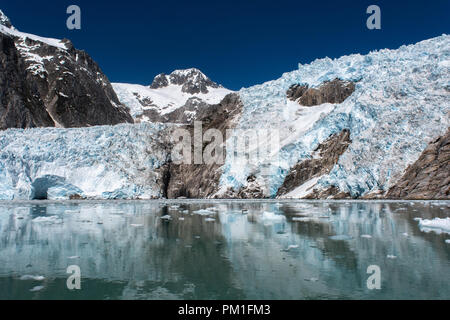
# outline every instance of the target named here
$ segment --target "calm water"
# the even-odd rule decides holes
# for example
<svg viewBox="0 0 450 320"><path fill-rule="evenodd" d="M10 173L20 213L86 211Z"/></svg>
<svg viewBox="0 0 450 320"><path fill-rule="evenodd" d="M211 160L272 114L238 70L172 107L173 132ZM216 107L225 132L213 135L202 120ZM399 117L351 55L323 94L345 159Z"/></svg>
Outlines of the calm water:
<svg viewBox="0 0 450 320"><path fill-rule="evenodd" d="M0 203L0 299L450 299L450 245L445 240L450 239L450 234L423 231L419 227L415 218L450 217L450 202L305 202L235 201L157 202L132 202ZM66 268L71 265L78 265L82 271L81 291L71 291L66 288ZM381 268L382 289L378 290L367 290L368 265L377 265ZM172 220L160 219L169 214Z"/></svg>

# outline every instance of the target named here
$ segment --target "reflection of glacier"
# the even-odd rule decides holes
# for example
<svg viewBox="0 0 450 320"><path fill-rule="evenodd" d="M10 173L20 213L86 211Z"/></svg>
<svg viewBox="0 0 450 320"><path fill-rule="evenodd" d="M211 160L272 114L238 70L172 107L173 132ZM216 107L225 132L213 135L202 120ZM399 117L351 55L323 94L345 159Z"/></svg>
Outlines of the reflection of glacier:
<svg viewBox="0 0 450 320"><path fill-rule="evenodd" d="M0 278L9 277L17 279L24 275L42 275L46 277L45 288L50 294L56 280L66 278L65 269L74 263L81 266L83 281L100 280L99 286L115 282L120 288L119 293L111 298L196 298L200 299L217 298L283 299L326 298L449 298L450 279L441 276L449 273L449 247L443 235L422 233L413 218L418 215L425 218L449 215L449 204L445 202L435 204L377 203L350 202L346 203L315 203L289 202L281 203L256 202L213 202L201 204L181 204L179 208L164 205L160 202L145 202L58 204L1 204L0 209ZM370 292L365 287L367 266L377 264L382 269L383 291ZM208 221L208 215L192 214L196 210L216 207L216 222ZM159 218L167 214L172 216L170 223ZM278 213L286 218L277 219ZM389 260L388 255L398 257Z"/></svg>

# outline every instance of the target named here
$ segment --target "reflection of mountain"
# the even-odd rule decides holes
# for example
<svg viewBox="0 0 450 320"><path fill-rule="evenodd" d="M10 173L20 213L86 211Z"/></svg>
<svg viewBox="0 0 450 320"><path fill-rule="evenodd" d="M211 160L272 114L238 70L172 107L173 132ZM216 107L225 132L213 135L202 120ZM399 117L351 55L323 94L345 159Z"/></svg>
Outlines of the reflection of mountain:
<svg viewBox="0 0 450 320"><path fill-rule="evenodd" d="M78 204L0 205L0 285L12 289L1 293L0 298L7 294L19 297L23 294L33 297L28 291L33 283L17 280L24 275L43 275L45 288L38 297L72 296L64 291L67 265L77 264L81 267L84 290L77 295L82 298L145 298L242 299L361 298L449 298L450 280L440 275L449 273L449 249L442 236L421 233L412 219L417 214L445 214L447 209L441 206L369 203L268 203L206 202L202 204L182 204L178 207L164 206L158 202L116 203L112 204L83 202ZM383 276L383 290L378 293L365 290L366 268L373 264L380 265ZM217 221L207 222L208 215L191 214L196 210L216 207L211 213ZM332 240L334 235L346 235L351 240ZM169 222L159 218L168 214L173 218ZM294 217L311 218L295 222ZM286 219L277 219L278 214L286 215ZM395 255L398 259L388 259L386 255ZM243 208L249 209L247 214L242 213ZM370 240L360 235L371 235Z"/></svg>

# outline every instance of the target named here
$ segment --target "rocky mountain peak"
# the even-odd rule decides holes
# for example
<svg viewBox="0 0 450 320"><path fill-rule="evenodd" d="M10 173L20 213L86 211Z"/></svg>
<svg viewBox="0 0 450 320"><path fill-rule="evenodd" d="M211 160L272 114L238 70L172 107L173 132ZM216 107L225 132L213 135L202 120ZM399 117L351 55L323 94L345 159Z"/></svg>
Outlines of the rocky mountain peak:
<svg viewBox="0 0 450 320"><path fill-rule="evenodd" d="M2 10L0 10L0 25L2 25L8 28L13 28L12 24L11 23L9 18L4 14Z"/></svg>
<svg viewBox="0 0 450 320"><path fill-rule="evenodd" d="M219 88L223 87L214 82L198 69L194 68L189 68L191 69L177 70L173 71L171 74L167 75L163 73L156 76L150 88L155 89L166 87L170 85L178 85L182 86L182 91L186 93L192 94L196 94L201 93L205 94L209 93L208 88Z"/></svg>

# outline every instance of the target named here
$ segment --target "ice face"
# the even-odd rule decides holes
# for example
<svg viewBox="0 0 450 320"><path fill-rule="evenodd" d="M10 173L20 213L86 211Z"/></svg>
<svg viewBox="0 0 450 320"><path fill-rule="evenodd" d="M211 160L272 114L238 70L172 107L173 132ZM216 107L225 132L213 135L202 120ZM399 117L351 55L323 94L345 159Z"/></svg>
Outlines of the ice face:
<svg viewBox="0 0 450 320"><path fill-rule="evenodd" d="M272 128L280 131L281 147L279 151L279 163L269 164L271 174L266 180L265 191L268 196L275 196L290 168L300 161L311 157L314 149L331 135L346 129L350 129L352 144L329 174L322 177L317 183L324 188L331 185L339 186L342 191L358 196L377 190L385 190L402 175L407 166L416 161L429 142L445 133L450 123L450 101L449 97L450 79L450 36L444 35L413 45L403 46L397 50L380 50L364 56L356 54L333 60L328 58L317 60L307 65L300 65L298 70L285 74L279 79L239 91L245 109L237 128ZM292 107L292 102L287 100L286 91L294 84L304 84L315 87L326 81L337 79L357 82L355 92L341 104L333 105L325 111L322 106L310 108L317 111L313 123L305 127L312 115L305 115L300 106ZM249 173L258 176L263 160L255 165L235 165L228 156L220 182L223 190L245 186Z"/></svg>
<svg viewBox="0 0 450 320"><path fill-rule="evenodd" d="M158 124L106 126L76 129L66 129L46 128L27 130L11 129L0 133L0 200L9 200L48 199L59 200L80 197L108 199L128 199L162 197L162 191L158 183L160 178L158 170L167 160L168 154L160 134L165 126Z"/></svg>

